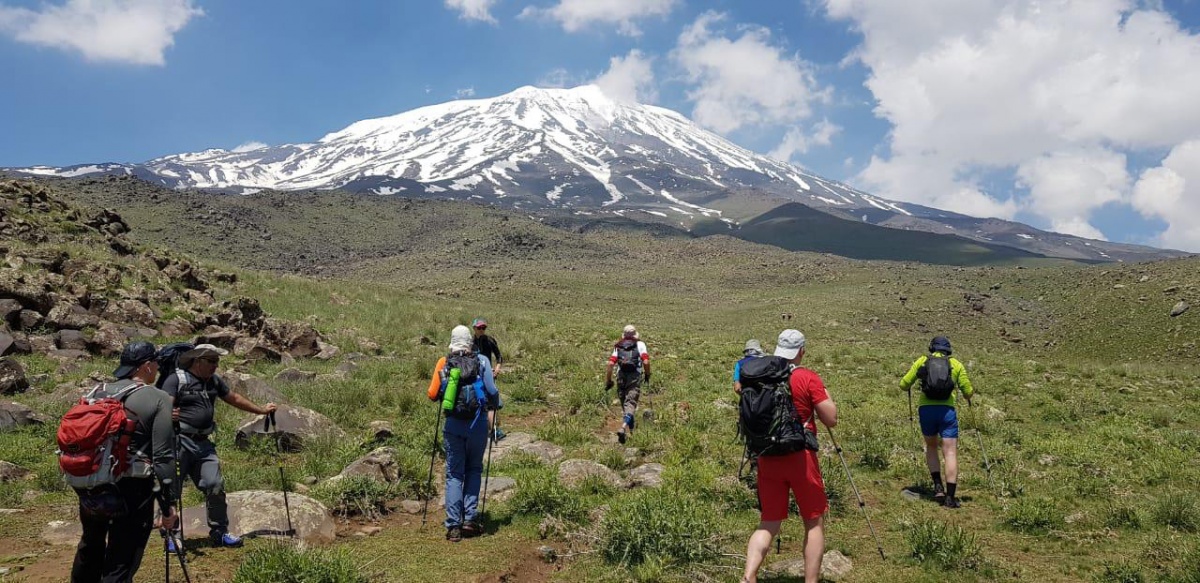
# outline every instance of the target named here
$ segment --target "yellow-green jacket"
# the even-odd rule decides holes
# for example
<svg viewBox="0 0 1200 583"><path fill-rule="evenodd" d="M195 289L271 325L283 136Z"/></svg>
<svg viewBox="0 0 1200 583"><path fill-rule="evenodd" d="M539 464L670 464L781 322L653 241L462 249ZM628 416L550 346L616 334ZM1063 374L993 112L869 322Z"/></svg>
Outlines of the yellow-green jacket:
<svg viewBox="0 0 1200 583"><path fill-rule="evenodd" d="M963 363L952 357L948 358L951 369L951 377L956 386L968 399L974 392ZM919 357L913 364L909 371L900 381L900 389L907 391L917 381L919 369L924 365L930 356L942 357L946 355L941 352L935 352L930 355ZM929 399L918 388L919 400L918 406L933 405L945 405L953 407L956 403L956 393L952 393L948 399L942 400Z"/></svg>

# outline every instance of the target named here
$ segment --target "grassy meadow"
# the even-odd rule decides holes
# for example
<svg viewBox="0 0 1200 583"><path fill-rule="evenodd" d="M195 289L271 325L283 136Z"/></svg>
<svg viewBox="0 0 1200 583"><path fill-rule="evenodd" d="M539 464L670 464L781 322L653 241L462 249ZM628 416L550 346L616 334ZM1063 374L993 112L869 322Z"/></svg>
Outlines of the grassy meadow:
<svg viewBox="0 0 1200 583"><path fill-rule="evenodd" d="M666 466L662 488L625 490L594 480L572 489L559 483L555 467L518 454L492 466L492 475L516 478L517 493L507 502L488 503L488 535L453 545L443 540L440 510L421 531L419 515L370 513L385 529L374 537L343 537L329 548L297 554L288 546L256 539L240 550L206 549L192 560L192 578L268 582L284 571L324 572L311 581L737 581L746 540L758 522L753 493L735 480L743 447L737 439L730 371L748 337L772 346L781 328L797 327L809 338L805 365L820 373L840 409L836 435L888 559L881 560L827 432L821 432L821 462L832 503L826 542L855 563L844 581L1200 581L1200 409L1199 320L1195 309L1174 320L1166 315L1178 299L1200 303L1200 259L1145 264L1084 266L1052 261L969 268L859 261L812 253L793 253L722 237L695 239L604 229L575 233L462 204L461 212L432 229L356 234L376 242L392 236L406 250L350 259L316 277L238 267L270 263L269 254L239 262L239 246L191 244L190 252L240 276L221 296L255 296L272 316L309 320L346 354L367 340L382 347L346 380L273 384L293 403L318 410L348 431L349 441L323 441L284 460L290 481L330 477L363 453L369 422L391 420L404 478L398 486L317 487L311 494L343 509L390 507L423 491L436 412L423 393L453 326L484 315L507 360L497 383L507 404L500 416L505 432L528 432L563 447L567 459L591 459L621 472L652 461ZM904 488L927 494L932 489L899 379L936 333L949 335L979 394L972 409L961 408L959 511L903 498ZM3 435L0 458L38 471L36 484L0 484L0 507L27 507L26 514L0 515L0 536L33 549L45 521L69 518L73 496L57 483L53 454L53 424ZM615 444L620 411L603 385L605 356L625 323L637 325L652 354L653 382L643 396L638 427L626 447ZM222 404L216 441L230 490L279 488L273 450L238 450L232 436L243 415ZM62 412L44 401L50 386L113 367L97 360L14 398L51 415ZM781 554L768 556L768 563L800 555L802 530L795 519L784 525ZM18 548L0 550L0 566L47 562ZM236 367L270 380L284 366L254 362ZM148 553L142 577L150 581L162 574L158 553ZM51 363L32 356L23 360L31 374L55 372ZM544 245L495 247L515 232ZM540 563L535 550L551 545L561 557L553 566ZM300 362L304 370L332 372L337 360ZM165 246L166 242L131 221L136 239ZM991 465L990 478L984 470L980 437ZM463 224L492 217L471 231ZM201 501L189 486L189 503Z"/></svg>

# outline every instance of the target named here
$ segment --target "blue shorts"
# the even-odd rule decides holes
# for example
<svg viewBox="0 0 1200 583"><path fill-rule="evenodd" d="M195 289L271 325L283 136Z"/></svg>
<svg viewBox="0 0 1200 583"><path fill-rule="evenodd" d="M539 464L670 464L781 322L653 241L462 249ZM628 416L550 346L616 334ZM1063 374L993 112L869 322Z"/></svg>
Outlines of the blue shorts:
<svg viewBox="0 0 1200 583"><path fill-rule="evenodd" d="M939 435L943 438L957 438L959 434L959 429L956 411L955 407L944 405L927 405L919 407L918 412L922 434L927 437Z"/></svg>

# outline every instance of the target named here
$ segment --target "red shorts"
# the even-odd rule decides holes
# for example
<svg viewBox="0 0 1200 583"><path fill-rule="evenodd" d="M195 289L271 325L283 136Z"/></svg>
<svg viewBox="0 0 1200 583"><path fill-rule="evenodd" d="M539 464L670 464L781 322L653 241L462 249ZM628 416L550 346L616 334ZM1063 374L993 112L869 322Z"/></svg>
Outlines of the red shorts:
<svg viewBox="0 0 1200 583"><path fill-rule="evenodd" d="M810 520L821 516L829 509L816 452L806 450L782 456L763 456L758 459L758 494L761 507L761 521L781 521L787 518L789 507L788 491L793 492L802 518Z"/></svg>

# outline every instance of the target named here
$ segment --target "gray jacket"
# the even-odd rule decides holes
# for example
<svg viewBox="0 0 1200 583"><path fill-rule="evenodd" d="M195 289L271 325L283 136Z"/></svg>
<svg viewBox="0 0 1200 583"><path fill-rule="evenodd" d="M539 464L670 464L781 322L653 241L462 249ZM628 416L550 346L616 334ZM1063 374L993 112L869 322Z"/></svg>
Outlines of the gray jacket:
<svg viewBox="0 0 1200 583"><path fill-rule="evenodd" d="M123 404L129 416L137 420L137 427L131 441L131 451L137 452L134 459L149 460L157 477L165 484L171 484L176 476L175 433L172 423L172 398L152 385L147 385L130 393L125 399ZM112 396L138 381L123 379L105 385L104 392Z"/></svg>

